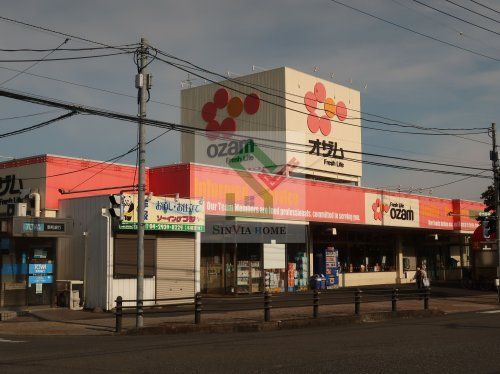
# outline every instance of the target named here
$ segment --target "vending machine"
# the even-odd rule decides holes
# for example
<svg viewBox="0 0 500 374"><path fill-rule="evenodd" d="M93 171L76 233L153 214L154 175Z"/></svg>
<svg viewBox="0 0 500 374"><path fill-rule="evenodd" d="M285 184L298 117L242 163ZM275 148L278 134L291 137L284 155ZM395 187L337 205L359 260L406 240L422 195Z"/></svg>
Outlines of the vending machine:
<svg viewBox="0 0 500 374"><path fill-rule="evenodd" d="M338 251L333 247L328 247L323 249L315 250L314 262L314 268L315 274L324 275L326 279L326 288L329 289L338 288L339 284L339 272Z"/></svg>

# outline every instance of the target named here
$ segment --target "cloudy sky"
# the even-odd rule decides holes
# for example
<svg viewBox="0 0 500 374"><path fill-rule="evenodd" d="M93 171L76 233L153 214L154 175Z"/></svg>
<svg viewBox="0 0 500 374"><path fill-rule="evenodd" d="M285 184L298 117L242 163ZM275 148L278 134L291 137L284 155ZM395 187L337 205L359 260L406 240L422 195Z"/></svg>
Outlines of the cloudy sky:
<svg viewBox="0 0 500 374"><path fill-rule="evenodd" d="M113 45L135 43L144 35L157 48L223 74L228 71L242 75L250 73L253 65L265 68L288 66L327 79L334 73L333 81L361 91L362 111L426 127L449 128L489 127L493 121L500 122L500 62L447 46L384 23L327 0L181 1L96 1L19 0L2 5L2 16L11 18ZM129 149L135 144L136 130L132 124L87 116L77 116L43 129L1 140L0 156L17 157L48 153L96 159L108 159ZM351 6L451 43L500 59L500 36L448 17L411 0L344 0ZM363 133L364 152L489 168L489 137L485 134L467 136L480 142L449 136L426 136L390 133L365 129ZM29 73L136 96L133 79L136 69L131 55L119 55L100 59L58 62L43 62L30 69ZM5 84L6 88L132 114L137 113L135 98L111 94L35 76L23 74ZM176 122L180 120L180 82L186 79L186 74L158 61L149 66L155 80L151 98L162 103L149 103L147 117ZM422 189L427 195L430 187L454 181L462 177L415 172L365 165L363 169L363 186ZM63 37L1 20L0 25L0 48L55 48L63 41ZM148 166L179 162L179 135L171 132L148 147ZM431 191L436 196L478 199L490 180L472 178ZM471 13L444 0L421 1L499 33L499 23ZM44 112L51 109L0 98L0 118ZM4 132L35 124L59 114L49 113L39 116L0 121ZM11 69L22 70L31 64L1 62L0 83L16 74ZM468 0L455 0L455 2L500 21L500 15ZM44 55L0 52L1 60L39 57ZM89 47L88 43L72 39L65 45L70 48ZM500 9L496 0L481 0L482 4ZM160 133L158 129L148 129L148 138ZM130 156L121 162L135 163L135 158ZM364 123L386 129L394 127Z"/></svg>

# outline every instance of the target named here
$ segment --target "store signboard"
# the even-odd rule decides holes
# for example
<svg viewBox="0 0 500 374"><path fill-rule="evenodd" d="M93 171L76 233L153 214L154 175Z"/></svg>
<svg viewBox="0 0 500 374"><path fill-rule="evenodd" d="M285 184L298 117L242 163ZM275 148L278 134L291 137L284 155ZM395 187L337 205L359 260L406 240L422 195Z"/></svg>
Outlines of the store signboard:
<svg viewBox="0 0 500 374"><path fill-rule="evenodd" d="M26 163L21 160L3 163L0 169L0 214L7 214L7 205L11 203L21 203L28 192L39 192L41 196L41 209L45 209L45 179L42 178L45 176L46 168L45 163L41 162L36 162Z"/></svg>
<svg viewBox="0 0 500 374"><path fill-rule="evenodd" d="M410 227L419 227L420 223L420 208L418 199L409 198L398 195L394 195L371 193L366 192L365 195L365 200L366 224L387 226Z"/></svg>
<svg viewBox="0 0 500 374"><path fill-rule="evenodd" d="M203 196L206 201L206 214L211 215L234 217L252 217L252 215L270 213L267 217L261 216L262 220L269 219L300 221L363 224L421 228L452 231L472 232L478 224L475 218L484 208L482 203L395 193L397 192L384 193L362 188L288 177L282 179L275 189L260 190L252 188L252 181L265 177L265 174L253 171L242 175L236 170L198 165L191 165L190 182L190 189L195 196ZM263 191L267 192L272 199L272 209L266 208Z"/></svg>
<svg viewBox="0 0 500 374"><path fill-rule="evenodd" d="M29 274L31 275L48 274L52 274L53 272L53 264L51 263L30 263L29 266Z"/></svg>
<svg viewBox="0 0 500 374"><path fill-rule="evenodd" d="M33 231L42 232L64 232L65 230L65 224L63 223L38 222L37 222L24 222L23 225L23 232L29 232Z"/></svg>
<svg viewBox="0 0 500 374"><path fill-rule="evenodd" d="M259 160L253 154L249 140L260 145L267 143L266 152L275 165L285 165L292 160L300 160L298 167L302 173L331 177L333 172L340 179L358 181L362 174L361 159L361 141L360 92L286 67L246 75L223 83L223 87L218 84L208 84L182 90L181 96L181 119L181 123L206 131L206 135L187 133L181 134L181 162L192 162L215 166L232 167L227 162L237 155L247 164L259 164ZM262 91L257 87L267 87Z"/></svg>
<svg viewBox="0 0 500 374"><path fill-rule="evenodd" d="M362 147L361 143L360 92L349 87L342 86L326 80L285 67L286 105L286 125L287 135L300 131L305 139L303 143L307 152L305 156L305 173L320 175L332 178L334 172L335 178L357 181L362 175L361 155ZM297 154L293 149L297 147L288 147L288 158ZM297 142L287 136L287 143L295 143Z"/></svg>
<svg viewBox="0 0 500 374"><path fill-rule="evenodd" d="M33 284L38 284L53 283L53 275L30 275L28 278L28 282L30 285Z"/></svg>
<svg viewBox="0 0 500 374"><path fill-rule="evenodd" d="M268 222L265 220L258 222L250 221L252 222L236 220L229 217L227 220L221 218L217 219L207 219L205 232L202 233L201 239L203 243L268 243L274 241L277 243L306 243L307 235L307 225L301 223L295 224L275 222Z"/></svg>
<svg viewBox="0 0 500 374"><path fill-rule="evenodd" d="M452 200L426 197L420 197L420 227L443 230L453 230L455 218L451 213L453 212L453 207Z"/></svg>
<svg viewBox="0 0 500 374"><path fill-rule="evenodd" d="M265 173L249 172L243 174L238 171L219 168L209 168L204 166L196 165L192 173L191 188L195 196L203 196L206 201L206 213L210 215L257 217L264 219L274 219L300 221L333 222L350 223L364 223L364 194L362 190L316 181L309 181L298 178L283 178L274 189L259 187L255 181L267 178Z"/></svg>
<svg viewBox="0 0 500 374"><path fill-rule="evenodd" d="M481 212L484 212L485 205L481 203L477 202L462 200L453 200L453 209L454 229L459 230L463 232L473 232L480 225L476 218L478 217Z"/></svg>
<svg viewBox="0 0 500 374"><path fill-rule="evenodd" d="M19 217L13 217L13 223L12 230L13 236L32 237L66 237L72 235L73 225L73 219L69 218L59 218L33 217L27 216L25 217L21 216Z"/></svg>
<svg viewBox="0 0 500 374"><path fill-rule="evenodd" d="M169 197L153 197L146 197L145 204L145 229L153 231L173 231L196 232L203 232L205 229L205 212L204 201L201 199L185 199ZM125 220L120 223L118 227L121 230L137 230L138 215L137 217L138 195L126 195L124 200L125 202Z"/></svg>

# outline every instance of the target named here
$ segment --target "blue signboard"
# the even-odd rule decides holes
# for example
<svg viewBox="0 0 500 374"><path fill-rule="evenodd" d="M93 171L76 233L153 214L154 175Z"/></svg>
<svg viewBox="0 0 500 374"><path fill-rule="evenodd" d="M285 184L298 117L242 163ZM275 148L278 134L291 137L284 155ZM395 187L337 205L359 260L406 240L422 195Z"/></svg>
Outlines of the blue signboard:
<svg viewBox="0 0 500 374"><path fill-rule="evenodd" d="M29 274L36 274L34 275L43 274L52 274L53 272L53 264L51 263L39 263L41 264L35 263L30 263L29 266Z"/></svg>
<svg viewBox="0 0 500 374"><path fill-rule="evenodd" d="M44 231L44 224L42 223L24 222L23 225L23 232L34 231Z"/></svg>
<svg viewBox="0 0 500 374"><path fill-rule="evenodd" d="M33 284L49 283L53 283L53 276L51 275L40 275L34 276L30 275L28 281L30 285Z"/></svg>

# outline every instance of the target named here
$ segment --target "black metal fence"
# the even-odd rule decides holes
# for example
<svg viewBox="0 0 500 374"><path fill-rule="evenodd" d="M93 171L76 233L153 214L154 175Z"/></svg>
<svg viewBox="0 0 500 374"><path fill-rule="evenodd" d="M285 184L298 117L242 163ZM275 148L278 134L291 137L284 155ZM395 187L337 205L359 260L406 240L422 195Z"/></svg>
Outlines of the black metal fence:
<svg viewBox="0 0 500 374"><path fill-rule="evenodd" d="M194 299L189 297L158 299L151 299L139 301L135 300L125 300L119 296L116 300L115 316L116 320L116 332L121 333L123 315L138 315L159 313L164 314L174 313L186 315L194 312L194 324L200 324L204 313L247 311L263 310L263 322L270 322L272 309L312 307L312 318L318 318L320 314L320 305L344 305L354 303L354 315L360 315L363 303L390 301L391 311L395 314L398 310L398 302L402 300L422 300L424 310L429 309L430 288L416 289L380 288L359 289L353 290L335 290L322 292L314 290L311 298L311 293L300 294L292 298L288 295L265 293L261 295L242 298L224 298L221 305L212 304L204 305L204 299L212 300L217 298L204 296L199 293L195 294ZM182 307L190 306L195 308L182 310L176 309L166 310L167 307ZM155 305L143 306L144 302L153 302ZM126 303L133 305L124 305Z"/></svg>

